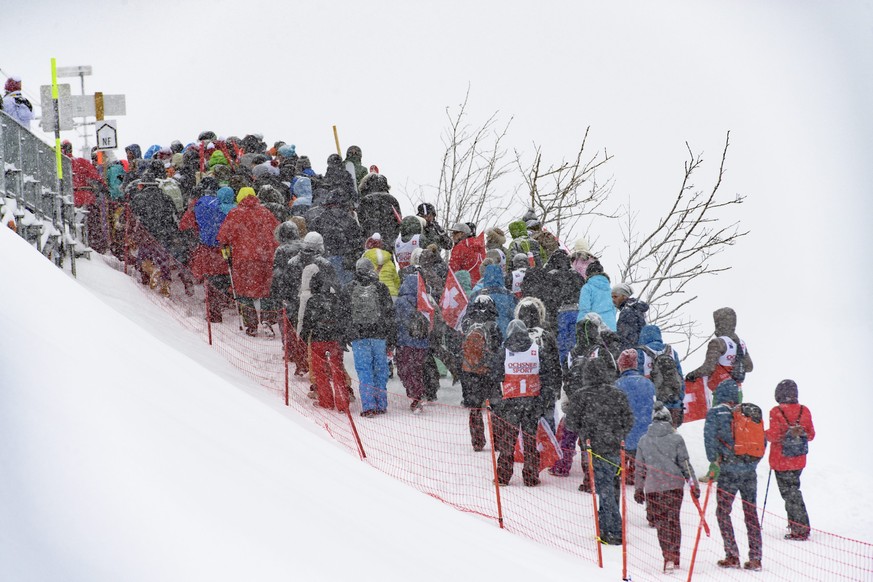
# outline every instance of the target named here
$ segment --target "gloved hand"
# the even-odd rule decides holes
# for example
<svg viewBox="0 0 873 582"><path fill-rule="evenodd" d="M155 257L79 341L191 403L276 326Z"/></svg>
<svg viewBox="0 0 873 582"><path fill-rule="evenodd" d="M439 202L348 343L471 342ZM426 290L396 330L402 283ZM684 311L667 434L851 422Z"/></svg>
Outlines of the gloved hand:
<svg viewBox="0 0 873 582"><path fill-rule="evenodd" d="M693 372L688 372L690 373L686 374L685 379L686 381L693 382L697 380L698 376Z"/></svg>
<svg viewBox="0 0 873 582"><path fill-rule="evenodd" d="M222 246L221 249L221 253L223 258L227 261L229 261L231 256L231 250L229 246Z"/></svg>
<svg viewBox="0 0 873 582"><path fill-rule="evenodd" d="M645 501L645 495L642 489L636 489L634 493L634 501L639 504L643 504Z"/></svg>
<svg viewBox="0 0 873 582"><path fill-rule="evenodd" d="M691 494L695 499L699 499L700 495L700 489L698 484L691 479L689 479L688 484L690 488Z"/></svg>
<svg viewBox="0 0 873 582"><path fill-rule="evenodd" d="M716 462L711 462L708 473L710 480L718 480L720 473L720 465Z"/></svg>

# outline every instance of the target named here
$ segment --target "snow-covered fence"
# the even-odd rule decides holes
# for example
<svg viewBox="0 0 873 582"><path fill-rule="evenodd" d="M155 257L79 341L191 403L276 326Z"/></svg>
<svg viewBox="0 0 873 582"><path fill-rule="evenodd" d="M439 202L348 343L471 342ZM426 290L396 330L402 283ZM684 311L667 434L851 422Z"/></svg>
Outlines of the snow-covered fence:
<svg viewBox="0 0 873 582"><path fill-rule="evenodd" d="M421 414L412 414L406 394L388 393L388 414L359 420L356 425L366 456L364 462L452 507L503 526L510 531L596 564L599 559L591 494L578 489L585 476L580 462L574 462L567 477L556 477L541 471L537 487L522 487L522 467L517 463L511 485L499 489L500 507L499 511L490 444L480 452L471 448L468 409L436 402L429 404ZM260 330L256 338L242 332L237 314L227 308L221 323L207 324L205 295L201 285L185 290L177 278L170 283L168 296L143 286L144 294L183 327L206 341L235 367L299 413L326 431L336 442L357 456L358 446L348 415L316 407L308 396L310 382L307 374L297 375L278 326L274 326L275 335ZM786 540L788 530L785 515L753 508L762 517L763 569L759 579L771 581L873 581L873 545L813 528L807 541ZM700 498L709 534L704 533L702 517L686 488L681 502L676 500L679 527L662 532L678 541L679 566L673 577L685 580L748 580L749 571L722 568L715 563L726 556L715 514L717 488ZM626 525L623 547L605 547L606 568L615 570L615 580L662 580L665 560L656 529L649 526L646 507L633 502L633 485L618 488L626 498L620 500ZM734 530L743 561L748 558L748 543L741 499L734 500L732 513ZM483 548L483 560L499 556L499 548ZM173 277L186 269L176 262L165 275ZM128 264L109 259L116 268L136 274ZM350 403L354 418L360 410L358 402ZM153 241L139 241L140 252ZM694 554L694 571L689 568ZM276 459L283 464L293 460Z"/></svg>
<svg viewBox="0 0 873 582"><path fill-rule="evenodd" d="M57 227L56 234L60 235L60 222L73 219L72 168L70 159L62 156L63 180L63 192L60 196L55 150L4 113L0 113L0 197L14 199L15 205L14 216L19 233L26 238L37 241L45 226L53 224ZM73 236L76 229L71 229Z"/></svg>

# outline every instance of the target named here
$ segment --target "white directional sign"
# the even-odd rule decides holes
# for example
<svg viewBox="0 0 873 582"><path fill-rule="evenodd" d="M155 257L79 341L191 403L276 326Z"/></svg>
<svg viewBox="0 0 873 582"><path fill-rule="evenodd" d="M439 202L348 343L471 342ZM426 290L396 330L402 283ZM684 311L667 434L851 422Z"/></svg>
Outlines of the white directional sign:
<svg viewBox="0 0 873 582"><path fill-rule="evenodd" d="M40 104L42 111L42 116L40 122L43 131L48 132L55 132L56 124L52 94L52 85L42 85L40 88ZM59 110L61 122L60 125L60 131L72 130L74 127L72 111L70 106L71 94L70 84L58 84Z"/></svg>
<svg viewBox="0 0 873 582"><path fill-rule="evenodd" d="M72 103L71 108L73 117L92 117L96 116L96 108L94 95L75 95L70 98ZM103 95L104 107L103 115L107 116L122 116L126 115L126 106L125 95Z"/></svg>
<svg viewBox="0 0 873 582"><path fill-rule="evenodd" d="M116 122L113 120L101 120L96 122L97 148L101 150L107 150L116 149L118 146L118 140Z"/></svg>

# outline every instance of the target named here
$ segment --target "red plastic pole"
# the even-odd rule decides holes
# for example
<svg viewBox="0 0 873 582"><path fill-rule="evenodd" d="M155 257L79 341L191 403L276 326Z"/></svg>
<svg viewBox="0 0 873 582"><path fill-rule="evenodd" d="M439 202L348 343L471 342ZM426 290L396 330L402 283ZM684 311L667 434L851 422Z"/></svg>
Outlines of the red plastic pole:
<svg viewBox="0 0 873 582"><path fill-rule="evenodd" d="M706 493L702 512L700 524L698 525L694 547L688 573L687 582L691 582L698 548L701 536L701 531L705 522L703 515L705 513L711 493L711 489L714 481L710 476L707 485Z"/></svg>
<svg viewBox="0 0 873 582"><path fill-rule="evenodd" d="M209 315L210 313L210 300L209 302L210 294L210 284L208 280L204 284L205 294L205 301L206 315L208 338L208 343L211 347L212 343L211 319Z"/></svg>
<svg viewBox="0 0 873 582"><path fill-rule="evenodd" d="M626 491L627 479L625 442L621 441L620 460L621 482L621 501L622 523L622 580L628 580L627 571L627 504Z"/></svg>
<svg viewBox="0 0 873 582"><path fill-rule="evenodd" d="M283 357L285 373L285 391L284 395L285 401L285 405L289 407L289 350L288 341L289 343L288 326L287 309L283 306L282 313L282 330L283 339L282 343L283 349Z"/></svg>
<svg viewBox="0 0 873 582"><path fill-rule="evenodd" d="M350 411L350 407L346 405L346 414L351 426L352 431L356 441L360 458L363 460L366 458L366 454L364 450L363 446Z"/></svg>
<svg viewBox="0 0 873 582"><path fill-rule="evenodd" d="M489 433L489 438L491 445L491 454L494 479L493 480L495 488L498 514L498 520L500 528L504 530L504 524L500 491L497 473L497 469L495 445L493 425L492 415L490 405L490 400L486 400L486 405Z"/></svg>
<svg viewBox="0 0 873 582"><path fill-rule="evenodd" d="M599 514L597 502L596 484L595 482L593 464L593 457L590 444L590 439L586 439L586 444L588 459L588 469L591 486L592 500L593 504L595 529L598 557L598 564L600 568L603 568L602 550L600 539L599 518Z"/></svg>

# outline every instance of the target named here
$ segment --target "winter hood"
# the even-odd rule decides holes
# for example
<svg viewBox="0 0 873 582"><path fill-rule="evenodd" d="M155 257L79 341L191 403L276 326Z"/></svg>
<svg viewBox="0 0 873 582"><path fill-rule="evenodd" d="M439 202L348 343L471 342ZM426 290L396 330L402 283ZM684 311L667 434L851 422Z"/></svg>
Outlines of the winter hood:
<svg viewBox="0 0 873 582"><path fill-rule="evenodd" d="M299 232L296 224L290 221L286 221L277 226L274 232L274 238L280 245L284 244L288 244L293 242L299 240Z"/></svg>
<svg viewBox="0 0 873 582"><path fill-rule="evenodd" d="M312 205L312 184L310 178L306 177L298 177L294 183L293 193L296 198L293 204L295 206L299 204L302 205Z"/></svg>
<svg viewBox="0 0 873 582"><path fill-rule="evenodd" d="M717 386L713 395L713 406L725 403L739 403L739 388L736 382L731 379L726 379Z"/></svg>
<svg viewBox="0 0 873 582"><path fill-rule="evenodd" d="M482 279L483 281L483 287L487 288L496 287L505 288L503 272L499 265L487 265L484 270Z"/></svg>
<svg viewBox="0 0 873 582"><path fill-rule="evenodd" d="M515 318L524 322L529 327L540 327L544 326L546 319L546 308L542 300L536 297L524 297L517 305L514 314Z"/></svg>
<svg viewBox="0 0 873 582"><path fill-rule="evenodd" d="M571 270L571 261L566 251L562 249L556 249L552 254L544 267L547 272L555 270Z"/></svg>
<svg viewBox="0 0 873 582"><path fill-rule="evenodd" d="M512 352L522 352L530 349L533 342L529 335L527 326L520 320L514 319L508 324L507 331L507 337L504 343L505 348Z"/></svg>
<svg viewBox="0 0 873 582"><path fill-rule="evenodd" d="M234 190L229 187L223 187L218 189L216 196L220 203L221 212L226 215L231 210L236 207Z"/></svg>
<svg viewBox="0 0 873 582"><path fill-rule="evenodd" d="M587 318L577 322L575 330L576 332L576 344L579 349L583 349L597 345L600 343L600 335L599 326L591 320Z"/></svg>
<svg viewBox="0 0 873 582"><path fill-rule="evenodd" d="M403 238L404 242L407 242L413 235L422 233L422 227L421 220L416 216L407 216L402 219L400 226L400 234Z"/></svg>
<svg viewBox="0 0 873 582"><path fill-rule="evenodd" d="M513 239L521 237L525 237L528 235L526 223L521 220L511 222L508 226L509 232Z"/></svg>
<svg viewBox="0 0 873 582"><path fill-rule="evenodd" d="M663 342L660 328L656 325L648 324L641 329L639 341L640 345L648 347L655 351L660 351L664 349L664 344Z"/></svg>
<svg viewBox="0 0 873 582"><path fill-rule="evenodd" d="M735 330L737 321L736 311L729 307L724 307L714 311L713 316L716 336L727 336L734 337L736 334Z"/></svg>

